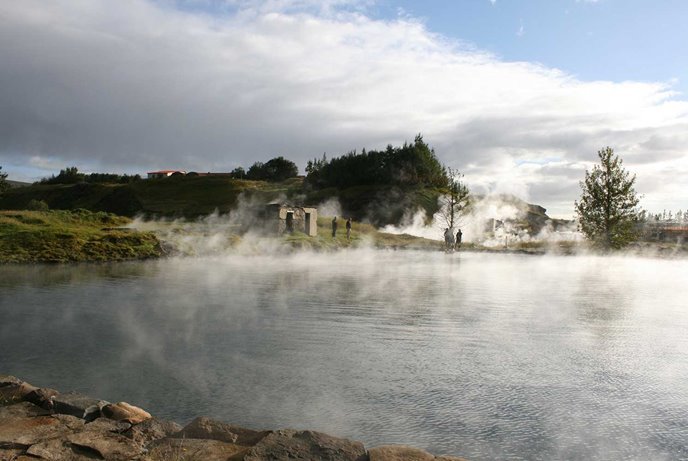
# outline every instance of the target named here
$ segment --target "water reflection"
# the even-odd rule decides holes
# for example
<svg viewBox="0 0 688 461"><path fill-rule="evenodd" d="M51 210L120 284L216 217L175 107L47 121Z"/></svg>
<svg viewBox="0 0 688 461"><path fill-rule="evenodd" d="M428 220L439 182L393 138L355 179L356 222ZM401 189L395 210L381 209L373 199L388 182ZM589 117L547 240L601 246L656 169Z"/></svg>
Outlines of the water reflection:
<svg viewBox="0 0 688 461"><path fill-rule="evenodd" d="M335 254L264 257L233 256L112 265L8 267L0 268L0 368L35 382L142 405L158 415L183 422L201 414L253 427L307 427L364 440L367 444L408 443L440 453L456 453L471 459L571 459L678 458L686 454L688 398L687 314L683 308L688 289L674 281L685 279L688 269L677 261L548 257L400 252L344 252Z"/></svg>

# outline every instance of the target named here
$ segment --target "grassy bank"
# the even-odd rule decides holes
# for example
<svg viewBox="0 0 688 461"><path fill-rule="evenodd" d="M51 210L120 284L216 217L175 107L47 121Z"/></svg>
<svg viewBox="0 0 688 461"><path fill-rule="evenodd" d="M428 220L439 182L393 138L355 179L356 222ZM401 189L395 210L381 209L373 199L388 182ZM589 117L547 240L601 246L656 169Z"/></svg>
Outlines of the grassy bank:
<svg viewBox="0 0 688 461"><path fill-rule="evenodd" d="M161 256L162 250L159 241L153 233L132 231L118 228L128 223L129 219L102 212L95 213L84 210L75 211L0 211L0 263L54 262L109 261L151 258Z"/></svg>
<svg viewBox="0 0 688 461"><path fill-rule="evenodd" d="M331 217L318 217L318 236L310 237L300 232L295 232L282 237L282 242L296 248L319 250L332 250L346 248L368 247L400 249L441 249L440 242L406 234L391 234L380 232L373 225L354 222L350 241L346 238L345 220L339 220L336 236L332 238Z"/></svg>

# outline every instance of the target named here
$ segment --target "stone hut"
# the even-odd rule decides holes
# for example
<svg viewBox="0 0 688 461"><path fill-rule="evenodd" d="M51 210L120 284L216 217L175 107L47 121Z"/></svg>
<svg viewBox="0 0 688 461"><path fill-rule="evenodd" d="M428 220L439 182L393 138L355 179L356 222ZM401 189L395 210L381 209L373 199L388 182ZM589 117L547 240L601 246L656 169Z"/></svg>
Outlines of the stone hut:
<svg viewBox="0 0 688 461"><path fill-rule="evenodd" d="M317 236L317 209L312 207L305 207L274 203L266 206L264 217L267 225L267 229L273 229L280 235L297 231L302 232L310 236Z"/></svg>

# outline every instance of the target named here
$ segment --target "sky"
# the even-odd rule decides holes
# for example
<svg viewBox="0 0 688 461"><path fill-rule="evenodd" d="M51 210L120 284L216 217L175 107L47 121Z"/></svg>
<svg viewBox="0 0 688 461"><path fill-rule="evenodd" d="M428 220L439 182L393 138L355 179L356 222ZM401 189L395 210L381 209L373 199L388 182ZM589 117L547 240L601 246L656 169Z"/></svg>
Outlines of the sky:
<svg viewBox="0 0 688 461"><path fill-rule="evenodd" d="M13 180L34 181L72 165L85 172L140 173L161 169L223 172L282 155L303 169L309 159L402 144L421 133L443 163L460 170L473 193L511 193L546 208L551 217L571 217L585 172L597 161L597 151L609 145L623 158L625 168L637 176L636 191L642 195L641 206L652 211L688 209L688 7L684 0L467 0L459 1L361 0L0 0L0 166Z"/></svg>

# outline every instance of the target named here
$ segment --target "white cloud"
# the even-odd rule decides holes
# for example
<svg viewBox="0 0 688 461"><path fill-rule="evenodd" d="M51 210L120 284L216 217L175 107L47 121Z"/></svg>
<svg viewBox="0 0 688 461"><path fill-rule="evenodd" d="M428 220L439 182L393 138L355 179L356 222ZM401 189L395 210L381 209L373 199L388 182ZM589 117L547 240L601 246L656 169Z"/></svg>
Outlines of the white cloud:
<svg viewBox="0 0 688 461"><path fill-rule="evenodd" d="M283 154L303 167L308 158L337 155L354 148L377 148L402 143L421 131L444 162L461 169L474 189L513 190L559 214L570 213L577 183L599 149L609 144L627 158L627 167L638 173L640 190L648 197L666 197L666 208L685 207L686 193L674 195L659 175L667 169L685 175L688 168L685 134L688 127L688 105L665 83L582 81L557 70L526 62L505 62L481 50L470 49L429 32L424 25L409 18L378 22L364 15L368 1L229 1L232 11L214 15L173 8L171 2L136 0L27 0L0 3L0 117L0 164L40 158L49 163L102 169L124 168L140 171L164 167L192 170L226 170ZM556 172L548 165L522 161L559 158Z"/></svg>

